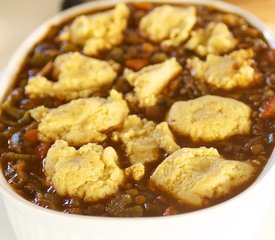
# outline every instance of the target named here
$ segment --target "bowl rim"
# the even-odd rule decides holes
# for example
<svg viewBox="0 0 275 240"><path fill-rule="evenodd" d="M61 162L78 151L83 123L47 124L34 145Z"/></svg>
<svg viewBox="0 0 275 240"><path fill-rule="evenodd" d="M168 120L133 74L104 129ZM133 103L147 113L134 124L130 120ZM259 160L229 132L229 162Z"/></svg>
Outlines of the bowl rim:
<svg viewBox="0 0 275 240"><path fill-rule="evenodd" d="M209 0L126 0L103 0L84 3L59 13L43 23L30 34L14 53L9 62L6 69L4 70L0 84L5 86L0 91L0 103L13 83L16 75L29 52L35 44L41 40L47 33L49 28L59 24L73 17L90 11L112 7L116 4L122 2L128 3L151 2L173 4L187 4L212 6L222 11L229 12L240 15L256 28L262 32L265 38L271 47L275 49L275 35L261 20L247 11L237 6L225 2ZM120 222L125 221L134 223L142 221L151 222L168 221L177 220L181 218L194 217L223 208L223 206L234 202L244 195L250 193L262 180L267 178L267 172L271 172L271 169L275 170L274 164L275 160L275 153L274 149L269 159L268 163L253 184L237 195L225 201L215 205L191 212L166 217L160 216L156 217L122 218L113 217L91 216L70 214L40 207L22 197L13 190L9 185L1 172L0 177L0 192L3 197L4 203L6 199L23 208L28 208L28 210L45 216L60 218L64 221L69 220L87 221L87 220Z"/></svg>

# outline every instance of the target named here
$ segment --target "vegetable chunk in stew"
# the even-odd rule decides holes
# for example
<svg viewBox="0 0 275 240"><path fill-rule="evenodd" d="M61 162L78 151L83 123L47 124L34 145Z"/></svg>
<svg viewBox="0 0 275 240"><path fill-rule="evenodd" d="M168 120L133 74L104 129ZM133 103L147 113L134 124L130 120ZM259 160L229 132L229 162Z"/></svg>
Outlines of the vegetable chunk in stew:
<svg viewBox="0 0 275 240"><path fill-rule="evenodd" d="M232 13L223 12L212 7L197 5L129 4L120 3L110 9L85 13L51 28L43 39L35 45L26 58L14 82L12 90L5 97L0 109L0 163L2 172L8 183L19 195L39 206L71 214L118 217L166 216L190 212L218 204L240 193L254 182L265 166L274 148L275 136L275 50L270 47L262 34L241 17Z"/></svg>

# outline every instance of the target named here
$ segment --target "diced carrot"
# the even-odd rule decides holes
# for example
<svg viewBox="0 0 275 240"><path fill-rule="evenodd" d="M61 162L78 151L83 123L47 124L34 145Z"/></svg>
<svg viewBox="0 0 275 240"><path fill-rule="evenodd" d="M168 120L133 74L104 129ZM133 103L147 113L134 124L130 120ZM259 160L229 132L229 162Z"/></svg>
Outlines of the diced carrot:
<svg viewBox="0 0 275 240"><path fill-rule="evenodd" d="M134 5L136 9L140 10L147 11L151 10L153 8L153 4L149 3L135 3Z"/></svg>
<svg viewBox="0 0 275 240"><path fill-rule="evenodd" d="M168 216L177 214L176 213L176 211L173 206L171 206L166 209L165 210L163 214L163 216Z"/></svg>
<svg viewBox="0 0 275 240"><path fill-rule="evenodd" d="M45 142L41 143L36 147L35 151L35 155L40 158L43 159L46 157L48 151L51 146L51 144L49 143L43 143Z"/></svg>
<svg viewBox="0 0 275 240"><path fill-rule="evenodd" d="M128 60L127 60L125 64L126 64L127 67L135 71L137 71L141 69L149 64L148 60L144 59L130 59Z"/></svg>
<svg viewBox="0 0 275 240"><path fill-rule="evenodd" d="M265 102L263 104L260 109L260 114L259 116L263 119L274 119L275 117L275 97L273 97L271 98Z"/></svg>
<svg viewBox="0 0 275 240"><path fill-rule="evenodd" d="M34 142L38 141L38 130L36 129L33 129L26 131L24 135L24 139L25 139L30 142Z"/></svg>

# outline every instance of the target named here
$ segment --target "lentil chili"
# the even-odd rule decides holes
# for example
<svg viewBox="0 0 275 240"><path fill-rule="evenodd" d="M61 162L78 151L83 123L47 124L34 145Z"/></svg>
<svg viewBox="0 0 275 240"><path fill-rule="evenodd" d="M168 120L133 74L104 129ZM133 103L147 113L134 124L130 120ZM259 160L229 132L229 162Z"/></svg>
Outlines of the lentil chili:
<svg viewBox="0 0 275 240"><path fill-rule="evenodd" d="M0 129L0 162L3 173L10 186L20 195L26 199L40 206L68 213L87 215L124 217L151 216L165 216L192 211L197 209L181 203L164 194L159 192L147 184L151 174L159 163L168 155L164 152L158 162L147 165L146 176L139 182L128 180L127 184L115 195L107 199L92 203L83 202L82 199L59 196L51 184L47 181L43 169L43 162L48 150L53 143L40 142L37 137L37 124L31 117L27 110L43 104L47 107L56 107L64 102L54 99L29 99L23 90L29 78L37 73L55 79L52 62L57 55L71 51L81 51L79 47L71 43L58 41L57 37L64 25L69 25L71 20L62 25L53 27L42 41L36 44L25 61L17 77L12 91L7 96L1 106ZM259 175L266 164L274 148L275 128L275 50L270 48L261 33L242 18L233 14L224 13L211 7L197 5L197 22L194 29L203 28L211 21L222 21L228 25L235 38L239 41L236 49L251 48L255 51L255 61L253 66L256 70L256 77L263 81L254 86L243 89L236 89L229 91L223 91L215 89L191 76L189 70L185 67L179 76L171 82L167 88L162 92L163 97L159 104L150 108L140 109L130 105L131 114L135 114L157 122L163 121L168 110L175 101L193 99L208 94L218 95L233 98L245 103L252 108L252 129L249 135L235 136L225 140L210 143L202 142L193 142L189 139L175 134L177 144L183 147L197 147L201 146L214 147L226 158L242 161L251 159L257 167L257 174L253 180ZM136 71L148 65L162 62L170 57L175 56L181 65L186 67L186 59L195 54L181 47L175 48L161 48L159 44L153 43L145 39L138 30L138 23L143 16L158 4L128 4L131 11L128 27L124 34L124 41L119 45L108 51L101 52L97 57L106 60L113 60ZM120 167L124 168L129 166L128 162L122 147L108 138L103 144L104 147L111 146L115 148L120 158ZM125 95L133 89L123 78L117 78L113 87ZM228 196L210 202L209 206L219 203L238 194L248 185L236 189ZM107 91L98 93L99 96L107 96Z"/></svg>

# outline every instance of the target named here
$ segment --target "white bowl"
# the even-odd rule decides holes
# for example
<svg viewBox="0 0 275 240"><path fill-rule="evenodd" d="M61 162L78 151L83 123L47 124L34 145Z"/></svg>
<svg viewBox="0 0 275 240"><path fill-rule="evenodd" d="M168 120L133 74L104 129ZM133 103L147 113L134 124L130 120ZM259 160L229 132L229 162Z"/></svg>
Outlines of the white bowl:
<svg viewBox="0 0 275 240"><path fill-rule="evenodd" d="M242 193L231 199L215 206L194 212L174 216L164 217L130 218L117 218L70 215L42 208L35 205L19 196L10 187L1 173L0 176L0 192L3 198L8 214L10 220L16 235L19 240L89 240L106 240L117 239L124 240L151 239L166 240L170 238L190 240L209 239L213 240L218 239L229 240L236 239L254 239L260 224L267 209L270 200L272 181L275 177L275 166L274 168L275 155L274 150L272 156L262 173L252 185ZM41 25L19 48L15 53L2 77L0 92L0 101L3 99L5 92L9 89L18 70L21 64L32 47L36 43L46 34L50 26L55 25L71 17L87 11L98 9L111 6L122 0L116 1L112 0L87 3L60 13L53 18ZM269 44L275 48L275 38L267 27L255 17L247 12L235 6L223 2L215 1L191 0L170 0L169 3L181 3L204 4L214 6L221 10L238 14L242 16L262 32ZM152 0L149 2L162 2Z"/></svg>

